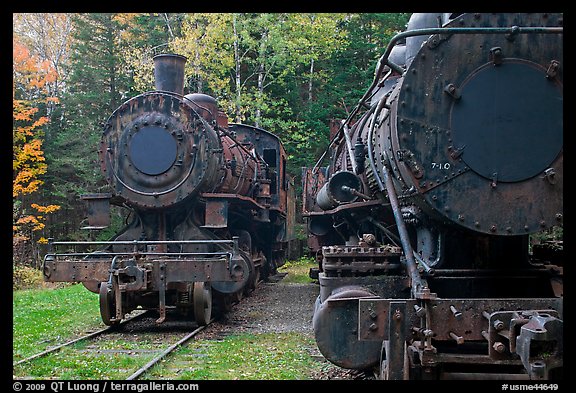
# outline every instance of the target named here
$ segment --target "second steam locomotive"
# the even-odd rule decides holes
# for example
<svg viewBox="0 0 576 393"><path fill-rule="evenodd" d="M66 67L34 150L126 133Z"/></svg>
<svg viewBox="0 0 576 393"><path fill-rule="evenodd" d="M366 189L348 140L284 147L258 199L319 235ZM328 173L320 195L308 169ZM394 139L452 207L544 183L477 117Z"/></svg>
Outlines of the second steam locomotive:
<svg viewBox="0 0 576 393"><path fill-rule="evenodd" d="M276 136L262 129L242 124L229 124L213 97L202 94L184 94L184 69L186 58L175 53L154 56L156 89L129 99L114 111L105 124L98 152L101 168L113 192L82 195L88 203L89 229L100 229L110 225L110 204L129 209L125 227L108 241L66 242L50 241L51 249L44 258L44 277L46 281L82 282L88 289L99 294L100 312L105 325L115 325L136 308L158 311L158 324L164 321L170 311L192 318L200 325L207 325L215 311L223 310L283 264L287 245L293 229L293 193L286 171L286 152Z"/></svg>
<svg viewBox="0 0 576 393"><path fill-rule="evenodd" d="M412 14L407 30L394 37L378 64L373 83L350 116L342 122L331 141L329 166L303 170L304 212L308 222L310 249L317 254L320 292L312 319L317 346L328 360L344 369L373 370L380 379L555 379L563 377L563 264L561 242L531 244L531 235L563 226L563 14Z"/></svg>

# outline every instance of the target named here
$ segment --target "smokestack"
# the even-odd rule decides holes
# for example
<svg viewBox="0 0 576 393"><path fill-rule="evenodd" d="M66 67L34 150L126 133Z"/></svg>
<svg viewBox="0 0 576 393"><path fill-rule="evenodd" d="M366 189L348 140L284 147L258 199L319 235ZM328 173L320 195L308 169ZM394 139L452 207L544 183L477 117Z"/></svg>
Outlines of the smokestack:
<svg viewBox="0 0 576 393"><path fill-rule="evenodd" d="M155 69L154 68L155 84L156 90L173 92L178 94L183 95L184 85L184 68L187 58L183 56L175 54L160 54L153 57Z"/></svg>

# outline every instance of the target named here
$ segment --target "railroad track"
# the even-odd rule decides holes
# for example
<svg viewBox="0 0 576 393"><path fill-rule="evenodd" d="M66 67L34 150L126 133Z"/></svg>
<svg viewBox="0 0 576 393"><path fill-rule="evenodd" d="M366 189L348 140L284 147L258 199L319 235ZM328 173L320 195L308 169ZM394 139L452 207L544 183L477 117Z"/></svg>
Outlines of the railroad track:
<svg viewBox="0 0 576 393"><path fill-rule="evenodd" d="M56 352L64 348L72 345L79 342L87 340L92 339L103 334L112 332L123 326L129 322L139 319L146 315L146 312L144 312L131 317L124 320L118 325L110 326L82 336L76 338L59 345L55 346L26 358L25 358L13 363L13 367L48 355Z"/></svg>
<svg viewBox="0 0 576 393"><path fill-rule="evenodd" d="M205 325L199 327L190 333L186 335L176 343L170 346L164 350L156 356L145 365L139 369L127 378L127 380L133 380L137 379L144 374L156 364L161 360L168 356L171 353L191 339L208 326L209 325Z"/></svg>
<svg viewBox="0 0 576 393"><path fill-rule="evenodd" d="M169 341L173 342L172 336L181 336L177 341L161 349L137 349L127 350L111 348L103 349L98 347L89 349L90 352L136 352L140 351L145 352L156 352L153 358L148 361L144 366L140 367L134 372L129 375L125 380L136 380L143 376L156 364L192 339L199 333L212 323L213 318L208 325L195 327L192 331L188 331L182 334L181 332L168 332L170 339L166 340L166 334L159 335L159 340L163 342ZM13 363L13 368L39 359L55 353L74 344L84 341L94 340L99 337L107 335L112 337L113 333L130 335L129 328L130 324L142 319L147 316L148 312L144 312L133 317L129 318L114 326L107 327L74 339ZM25 377L16 377L16 379L28 379Z"/></svg>

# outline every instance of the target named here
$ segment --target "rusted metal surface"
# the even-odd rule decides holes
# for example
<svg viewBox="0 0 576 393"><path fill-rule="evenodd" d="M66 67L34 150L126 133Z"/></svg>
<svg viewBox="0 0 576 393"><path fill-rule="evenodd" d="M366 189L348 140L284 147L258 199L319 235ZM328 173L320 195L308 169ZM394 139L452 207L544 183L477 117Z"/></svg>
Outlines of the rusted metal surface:
<svg viewBox="0 0 576 393"><path fill-rule="evenodd" d="M331 246L323 247L323 269L327 276L331 276L362 275L367 273L376 274L387 273L400 270L400 257L401 253L399 247L385 246L359 246Z"/></svg>
<svg viewBox="0 0 576 393"><path fill-rule="evenodd" d="M49 256L45 257L43 272L45 281L54 282L74 282L95 281L99 282L106 281L109 276L111 257L101 261L95 260L90 260L86 261L80 260L75 260L63 262L57 262Z"/></svg>
<svg viewBox="0 0 576 393"><path fill-rule="evenodd" d="M357 336L358 312L358 297L375 297L372 293L364 289L360 289L349 287L334 295L329 300L317 305L312 322L318 348L323 355L333 363L341 367L363 369L373 366L378 363L380 356L380 344L368 341L359 341Z"/></svg>
<svg viewBox="0 0 576 393"><path fill-rule="evenodd" d="M448 218L454 223L476 231L508 236L535 232L561 223L563 162L562 145L562 74L549 79L545 74L551 60L562 61L562 34L518 34L512 41L505 34L455 34L449 38L438 36L437 44L424 46L414 58L392 104L395 115L388 118L389 133L378 134L378 143L394 152L391 156L396 177L406 184L406 188L414 187L423 199L417 203L428 205L432 214ZM466 14L445 27L492 26L511 26L520 22L522 26L558 26L562 17L556 14ZM503 60L495 67L490 60L490 50L500 46ZM460 92L458 99L444 91L448 84ZM474 198L462 198L461 190L474 189ZM547 181L546 172L552 169L554 182ZM518 100L519 96L532 98L528 100Z"/></svg>
<svg viewBox="0 0 576 393"><path fill-rule="evenodd" d="M529 235L563 224L563 14L487 14L431 13L411 15L407 30L394 36L377 64L374 81L346 120L334 124L329 147L312 170L303 168L303 215L308 218L309 244L319 263L320 294L315 314L315 336L339 364L354 368L366 365L359 359L379 347L381 360L372 359L382 379L492 379L526 377L543 380L561 375L563 356L562 341L563 253L548 253L538 246L531 256ZM402 250L387 257L375 250L401 245ZM339 179L342 174L360 180L360 184ZM358 326L343 326L346 318L358 321ZM354 297L350 288L372 295ZM319 167L325 157L331 157L327 167ZM374 241L372 245L361 244L367 236ZM356 342L347 335L357 332Z"/></svg>
<svg viewBox="0 0 576 393"><path fill-rule="evenodd" d="M264 178L263 169L260 165L250 154L251 145L243 141L235 140L225 135L221 137L223 148L223 152L226 165L226 175L216 190L221 193L238 194L248 196L252 196L251 192L257 177Z"/></svg>
<svg viewBox="0 0 576 393"><path fill-rule="evenodd" d="M130 291L147 290L158 290L160 285L166 286L170 283L204 281L234 281L239 279L232 276L230 262L233 254L225 252L205 253L161 253L140 251L136 250L133 254L100 252L95 254L75 253L48 253L45 257L43 270L46 281L57 282L75 282L94 281L101 282L108 281L112 270L115 275L125 278L122 290ZM157 276L162 269L163 284L150 279ZM150 244L150 242L133 242L134 245Z"/></svg>
<svg viewBox="0 0 576 393"><path fill-rule="evenodd" d="M563 366L563 340L562 299L438 299L427 301L423 307L418 304L422 302L414 299L368 299L359 299L358 339L372 341L376 343L385 342L388 349L391 345L396 346L400 357L389 361L387 373L396 371L401 376L404 363L404 343L412 341L416 351L420 353L419 365L434 368L440 364L475 365L482 363L496 365L524 366L530 379L548 379L550 370ZM463 354L447 353L439 349L444 345L440 342L469 348ZM426 326L422 325L424 314L426 318ZM334 302L329 299L325 308ZM475 352L483 358L470 354ZM432 351L432 343L436 349Z"/></svg>
<svg viewBox="0 0 576 393"><path fill-rule="evenodd" d="M207 200L205 210L205 222L203 227L210 228L223 228L227 227L228 219L228 201L224 199L220 198L221 199L215 199Z"/></svg>
<svg viewBox="0 0 576 393"><path fill-rule="evenodd" d="M133 246L132 252L99 252L95 253L77 252L49 252L44 259L43 273L46 281L85 282L87 288L100 294L101 313L104 322L109 325L117 324L123 319L124 315L135 309L145 298L152 301L156 300L160 316L157 323L165 321L167 305L166 291L175 290L183 296L188 297L190 283L215 282L213 286L223 293L231 293L239 290L245 286L249 278L249 266L239 254L237 239L233 241L222 240L182 241L159 241L155 242L139 241L81 242L51 242L50 247L76 247L102 245L114 246L118 243ZM152 246L164 246L182 243L204 245L230 245L230 251L204 252L200 253L186 252L157 252L158 248ZM205 301L211 305L211 297Z"/></svg>
<svg viewBox="0 0 576 393"><path fill-rule="evenodd" d="M81 199L87 202L87 217L89 226L81 229L102 229L108 227L110 224L110 200L112 196L110 193L99 193L95 194L85 194L81 196Z"/></svg>
<svg viewBox="0 0 576 393"><path fill-rule="evenodd" d="M265 178L270 179L270 204L271 208L286 213L288 206L291 202L289 198L289 191L292 186L292 183L287 173L287 153L279 138L275 135L267 131L251 126L235 123L231 123L228 130L235 135L235 139L241 142L250 152L254 151L266 164L262 169Z"/></svg>
<svg viewBox="0 0 576 393"><path fill-rule="evenodd" d="M200 195L208 200L225 200L236 203L240 205L244 208L261 209L265 209L266 207L257 203L254 199L241 195L225 193L203 193Z"/></svg>
<svg viewBox="0 0 576 393"><path fill-rule="evenodd" d="M509 310L556 310L551 313L560 317L563 303L561 299L537 299L436 299L427 301L426 307L430 313L430 327L434 332L434 340L439 341L454 341L449 332L455 333L466 341L481 341L485 339L481 332L485 330L492 334L492 329L489 329L489 322L482 313L487 311L492 319L496 320L500 309ZM389 339L390 335L388 328L388 316L391 304L395 299L359 299L359 311L360 315L358 335L361 340L380 340ZM421 303L415 299L405 299L408 311L405 318L409 321L406 330L412 327L420 328L421 321L415 309ZM511 315L502 322L509 327L504 330L509 331ZM452 311L451 305L461 313L461 317L456 317ZM507 341L511 338L514 342L515 337L508 337ZM496 341L494 336L491 341ZM490 355L496 355L491 351Z"/></svg>
<svg viewBox="0 0 576 393"><path fill-rule="evenodd" d="M293 183L287 174L287 154L279 138L272 133L256 127L239 124L230 124L214 98L205 94L183 94L186 57L174 54L154 56L156 89L129 99L116 109L105 124L98 152L101 169L112 190L109 194L88 194L83 197L88 203L88 230L101 229L110 224L109 203L129 210L126 226L108 242L52 242L51 246L60 247L57 253L52 249L44 258L44 277L46 281L82 282L87 289L99 294L101 316L105 324L117 324L128 312L139 307L157 310L160 315L157 322L162 324L171 308L184 316L192 313L200 325L210 318L213 289L224 303L228 296L253 289L258 277L265 278L284 263L288 243L294 236L295 203ZM242 235L242 251L237 238Z"/></svg>
<svg viewBox="0 0 576 393"><path fill-rule="evenodd" d="M160 54L153 57L154 65L154 77L156 90L163 91L174 92L182 95L184 87L184 67L187 59L183 56L175 54Z"/></svg>
<svg viewBox="0 0 576 393"><path fill-rule="evenodd" d="M99 152L102 169L118 194L131 204L144 209L164 208L180 203L195 195L204 187L217 185L221 177L220 170L223 165L222 146L218 137L213 128L188 105L182 102L180 97L163 92L150 92L133 98L120 106L111 116L106 124Z"/></svg>
<svg viewBox="0 0 576 393"><path fill-rule="evenodd" d="M313 172L313 168L302 168L302 176L303 196L302 209L303 215L306 215L307 213L320 210L320 209L316 204L316 196L322 187L327 181L327 175L328 167L322 167Z"/></svg>
<svg viewBox="0 0 576 393"><path fill-rule="evenodd" d="M339 171L332 175L319 191L316 195L316 204L323 210L330 210L343 204L354 202L358 197L353 191L359 192L361 188L361 183L359 178L354 173L346 171Z"/></svg>
<svg viewBox="0 0 576 393"><path fill-rule="evenodd" d="M191 93L184 96L184 101L188 104L204 119L209 123L213 124L217 118L220 111L217 102L215 98L206 94L198 93Z"/></svg>
<svg viewBox="0 0 576 393"><path fill-rule="evenodd" d="M522 327L520 327L520 334L514 338L516 347L515 351L520 357L525 368L532 379L549 379L549 370L563 366L563 321L559 319L554 309L542 312L538 311L524 314L516 312L517 317L512 320ZM511 323L510 330L514 329L514 333L516 333L516 327ZM512 347L512 341L513 337L510 337Z"/></svg>
<svg viewBox="0 0 576 393"><path fill-rule="evenodd" d="M383 274L379 275L360 275L356 276L342 275L333 277L329 276L324 272L319 274L320 292L320 299L322 303L333 294L338 292L343 287L351 287L362 288L362 290L366 290L380 298L396 298L403 299L409 297L410 285L408 277L403 275L393 274L387 275Z"/></svg>
<svg viewBox="0 0 576 393"><path fill-rule="evenodd" d="M385 366L381 365L384 369L386 379L391 380L400 380L404 379L405 349L405 344L407 335L406 326L408 322L406 317L407 303L401 300L390 302L388 318L388 329L390 337L385 347L385 351L382 356Z"/></svg>

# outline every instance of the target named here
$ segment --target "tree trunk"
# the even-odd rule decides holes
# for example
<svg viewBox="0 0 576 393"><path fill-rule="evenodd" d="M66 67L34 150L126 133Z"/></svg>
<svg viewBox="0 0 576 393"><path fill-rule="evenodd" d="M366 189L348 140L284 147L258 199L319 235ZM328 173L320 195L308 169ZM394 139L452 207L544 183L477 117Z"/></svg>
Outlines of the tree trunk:
<svg viewBox="0 0 576 393"><path fill-rule="evenodd" d="M241 76L240 72L241 62L239 54L239 46L237 30L236 16L234 13L233 20L234 42L235 75L236 97L235 107L236 113L236 123L242 123L241 104L240 106L241 98Z"/></svg>
<svg viewBox="0 0 576 393"><path fill-rule="evenodd" d="M263 95L264 73L264 65L260 63L258 74L258 94L261 98ZM255 125L256 127L260 127L261 112L260 106L258 103L255 115Z"/></svg>
<svg viewBox="0 0 576 393"><path fill-rule="evenodd" d="M310 70L310 74L308 86L308 101L311 102L313 97L312 96L313 79L314 65L314 59L311 59Z"/></svg>

